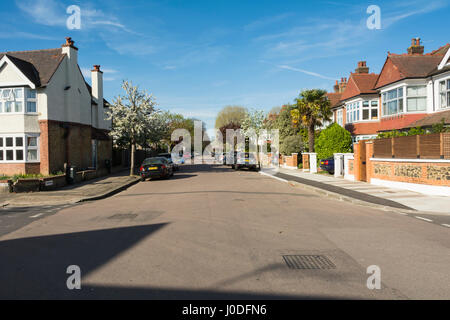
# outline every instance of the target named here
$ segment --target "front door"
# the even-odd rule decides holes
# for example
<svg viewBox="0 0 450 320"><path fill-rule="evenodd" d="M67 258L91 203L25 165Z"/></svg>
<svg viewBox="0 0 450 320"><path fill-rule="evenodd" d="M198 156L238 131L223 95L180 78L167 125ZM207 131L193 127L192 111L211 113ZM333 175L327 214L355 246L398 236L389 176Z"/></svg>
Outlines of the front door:
<svg viewBox="0 0 450 320"><path fill-rule="evenodd" d="M367 181L367 171L366 173L367 168L366 159L367 161L366 154L366 145L365 141L361 141L359 142L360 154L359 160L360 162L360 167L359 165L360 171L360 180L363 181Z"/></svg>

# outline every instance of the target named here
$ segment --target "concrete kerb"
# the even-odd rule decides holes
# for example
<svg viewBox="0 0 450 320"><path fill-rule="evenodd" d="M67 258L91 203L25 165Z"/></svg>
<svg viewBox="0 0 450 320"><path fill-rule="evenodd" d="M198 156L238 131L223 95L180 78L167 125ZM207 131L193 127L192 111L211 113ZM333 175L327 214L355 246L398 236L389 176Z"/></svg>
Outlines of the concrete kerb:
<svg viewBox="0 0 450 320"><path fill-rule="evenodd" d="M96 196L81 199L75 202L77 203L100 200L110 197L127 189L132 186L140 182L140 180L137 176L134 180L129 182L121 186L120 186L113 190L111 190L103 194Z"/></svg>
<svg viewBox="0 0 450 320"><path fill-rule="evenodd" d="M263 172L260 172L260 174L264 175L289 184L292 187L298 187L309 190L313 191L316 193L336 200L349 202L353 204L367 207L367 206L379 209L385 211L391 211L403 213L416 214L419 212L415 210L400 209L393 207L381 205L361 200L346 196L333 192L325 190L312 186L300 183L295 181L279 178Z"/></svg>

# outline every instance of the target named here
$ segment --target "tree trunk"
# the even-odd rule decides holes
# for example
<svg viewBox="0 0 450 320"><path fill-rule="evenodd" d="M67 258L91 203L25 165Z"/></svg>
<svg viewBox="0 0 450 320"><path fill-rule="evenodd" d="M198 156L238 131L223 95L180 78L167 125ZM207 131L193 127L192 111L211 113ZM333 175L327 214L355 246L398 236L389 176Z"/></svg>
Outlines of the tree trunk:
<svg viewBox="0 0 450 320"><path fill-rule="evenodd" d="M315 126L314 124L310 124L308 127L308 132L309 148L309 152L315 152Z"/></svg>
<svg viewBox="0 0 450 320"><path fill-rule="evenodd" d="M132 141L131 148L131 152L130 169L130 176L134 176L135 160L136 144L133 142Z"/></svg>

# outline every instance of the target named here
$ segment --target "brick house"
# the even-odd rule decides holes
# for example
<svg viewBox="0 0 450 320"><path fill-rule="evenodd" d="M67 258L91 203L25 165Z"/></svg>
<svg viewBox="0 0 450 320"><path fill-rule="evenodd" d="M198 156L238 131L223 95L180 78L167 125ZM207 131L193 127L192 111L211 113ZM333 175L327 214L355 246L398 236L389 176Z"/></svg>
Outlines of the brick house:
<svg viewBox="0 0 450 320"><path fill-rule="evenodd" d="M411 45L408 49L406 54L393 54L389 53L380 74L370 74L365 61L358 62L358 68L351 75L338 103L332 103L332 109L334 113L334 121L350 131L355 142L376 137L379 132L385 131L406 129L417 126L430 126L444 118L446 123L450 125L450 43L432 52L425 54L419 39L413 39Z"/></svg>
<svg viewBox="0 0 450 320"><path fill-rule="evenodd" d="M105 167L105 160L111 159L112 143L108 133L111 128L111 121L105 120L108 103L103 97L103 77L100 66L96 65L91 72L92 86L86 83L78 64L78 51L70 37L60 48L30 51L10 52L0 53L0 175L9 175L21 173L38 173L47 174L64 171L66 165L75 166L81 169L92 168L101 169Z"/></svg>

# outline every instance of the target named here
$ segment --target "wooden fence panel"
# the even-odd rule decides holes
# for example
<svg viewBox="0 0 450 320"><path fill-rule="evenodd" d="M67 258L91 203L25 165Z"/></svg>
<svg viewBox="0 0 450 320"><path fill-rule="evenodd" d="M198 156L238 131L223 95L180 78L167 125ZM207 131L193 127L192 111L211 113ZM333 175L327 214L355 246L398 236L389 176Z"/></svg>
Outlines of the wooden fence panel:
<svg viewBox="0 0 450 320"><path fill-rule="evenodd" d="M384 139L378 139L374 140L373 153L374 158L392 158L392 139L388 138Z"/></svg>
<svg viewBox="0 0 450 320"><path fill-rule="evenodd" d="M420 135L420 158L427 159L439 159L441 154L441 142L440 135L439 133L437 134Z"/></svg>
<svg viewBox="0 0 450 320"><path fill-rule="evenodd" d="M398 137L394 138L394 154L395 158L404 159L413 159L417 158L418 153L417 146L417 137L415 136L401 136L403 137Z"/></svg>
<svg viewBox="0 0 450 320"><path fill-rule="evenodd" d="M448 132L442 134L442 146L444 159L450 159L450 133Z"/></svg>

